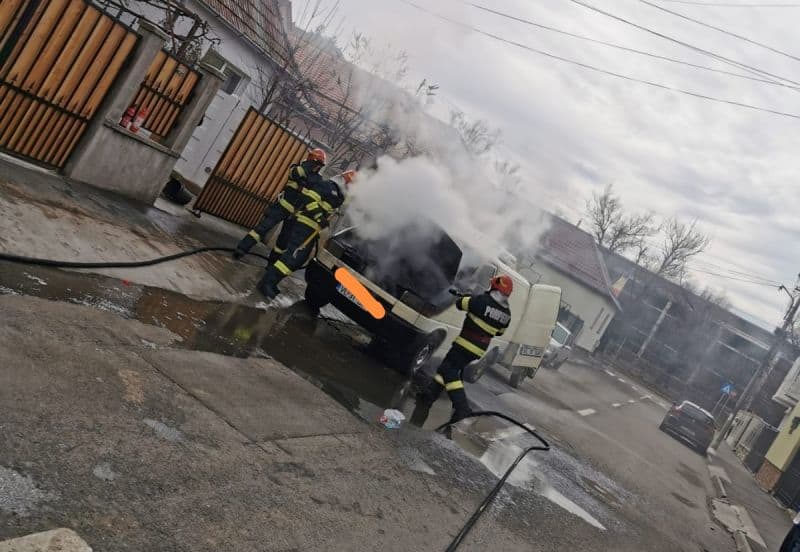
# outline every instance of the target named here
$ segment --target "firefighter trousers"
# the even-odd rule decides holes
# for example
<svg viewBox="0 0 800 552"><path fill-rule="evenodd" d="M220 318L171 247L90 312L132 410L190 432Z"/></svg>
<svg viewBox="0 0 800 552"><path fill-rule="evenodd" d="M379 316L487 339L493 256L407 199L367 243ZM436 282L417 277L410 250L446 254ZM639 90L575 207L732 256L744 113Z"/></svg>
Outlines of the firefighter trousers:
<svg viewBox="0 0 800 552"><path fill-rule="evenodd" d="M264 214L256 226L238 243L236 248L238 252L245 253L249 251L258 243L266 239L270 231L279 224L286 221L292 214L280 201L276 201L265 210Z"/></svg>
<svg viewBox="0 0 800 552"><path fill-rule="evenodd" d="M413 421L417 426L421 424L427 416L427 412L432 404L437 400L443 390L447 392L453 407L454 411L452 420L458 420L471 412L462 379L463 369L478 358L475 354L454 343L440 365L429 387L421 399L419 407L419 413L415 412Z"/></svg>
<svg viewBox="0 0 800 552"><path fill-rule="evenodd" d="M267 265L265 273L258 284L258 288L266 297L275 298L279 292L277 286L281 280L305 264L314 248L319 234L318 230L295 220L285 222L277 243L284 245L283 250L277 259Z"/></svg>

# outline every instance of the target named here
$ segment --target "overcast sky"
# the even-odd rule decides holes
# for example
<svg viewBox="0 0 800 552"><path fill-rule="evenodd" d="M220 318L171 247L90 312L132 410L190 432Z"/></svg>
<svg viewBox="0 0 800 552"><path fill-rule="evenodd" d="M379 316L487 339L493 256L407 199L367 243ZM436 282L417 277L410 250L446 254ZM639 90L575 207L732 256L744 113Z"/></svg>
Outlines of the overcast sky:
<svg viewBox="0 0 800 552"><path fill-rule="evenodd" d="M441 20L399 0L340 0L346 34L353 28L407 51L414 78L425 77L442 87L434 109L442 114L455 104L472 116L484 118L502 130L506 154L524 167L529 195L576 223L584 214L585 199L612 182L628 208L698 220L713 243L692 265L696 269L741 278L776 280L791 285L800 269L797 177L800 146L800 120L709 101L605 75L519 48ZM606 70L705 95L800 115L800 90L691 68L560 35L476 9L456 0L414 0L421 6L495 35ZM478 4L544 25L713 68L766 79L612 19L567 0L473 0ZM582 0L588 3L687 43L800 83L800 61L666 14L637 0ZM660 0L658 4L800 57L800 45L795 38L800 8L711 7ZM779 322L788 298L776 289L693 271L694 280L724 291L734 306L773 326ZM706 0L723 3L793 3L787 0ZM295 0L295 12L305 3Z"/></svg>

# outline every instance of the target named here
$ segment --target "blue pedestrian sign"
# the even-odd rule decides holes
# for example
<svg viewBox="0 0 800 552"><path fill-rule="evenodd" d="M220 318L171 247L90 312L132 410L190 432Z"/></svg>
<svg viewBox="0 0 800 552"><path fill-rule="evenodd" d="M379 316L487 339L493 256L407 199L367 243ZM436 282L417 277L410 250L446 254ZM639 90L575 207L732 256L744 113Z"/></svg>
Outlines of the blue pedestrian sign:
<svg viewBox="0 0 800 552"><path fill-rule="evenodd" d="M731 383L727 383L722 386L721 391L724 394L731 394L733 390L733 386Z"/></svg>

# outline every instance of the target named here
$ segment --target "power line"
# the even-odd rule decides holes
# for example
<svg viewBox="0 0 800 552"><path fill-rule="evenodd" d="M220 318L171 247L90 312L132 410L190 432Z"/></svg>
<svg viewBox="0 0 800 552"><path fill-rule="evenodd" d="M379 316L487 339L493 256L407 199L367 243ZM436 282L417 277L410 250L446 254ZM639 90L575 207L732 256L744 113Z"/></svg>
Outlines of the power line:
<svg viewBox="0 0 800 552"><path fill-rule="evenodd" d="M769 287L777 288L780 284L777 283L767 282L737 277L700 269L691 265L687 265L691 271L696 272L707 274L715 276L734 281Z"/></svg>
<svg viewBox="0 0 800 552"><path fill-rule="evenodd" d="M719 271L740 277L746 277L749 279L758 280L767 283L777 285L775 286L781 285L781 282L772 279L768 277L750 272L740 271L728 268L705 261L695 259L691 263L702 265L701 269L705 269Z"/></svg>
<svg viewBox="0 0 800 552"><path fill-rule="evenodd" d="M629 25L648 33L712 57L721 61L753 72L797 85L800 85L800 82L795 81L757 68L712 52L664 34L592 5L579 0L568 0L583 7L601 14L605 16Z"/></svg>
<svg viewBox="0 0 800 552"><path fill-rule="evenodd" d="M622 74L607 70L575 60L567 58L504 38L432 11L409 0L398 0L404 3L424 12L451 23L468 29L474 32L496 40L543 56L621 79L646 85L664 90L683 94L697 98L744 108L748 109L796 119L800 119L800 115L745 103L711 96L691 91Z"/></svg>
<svg viewBox="0 0 800 552"><path fill-rule="evenodd" d="M682 60L645 51L571 32L538 23L529 19L522 18L465 0L459 0L463 3L480 10L531 26L578 39L645 56L695 68L758 82L789 88L796 91L800 91L799 87L776 81L724 70L692 63Z"/></svg>
<svg viewBox="0 0 800 552"><path fill-rule="evenodd" d="M800 7L800 4L787 4L765 3L746 3L742 4L730 3L723 3L707 2L687 0L658 0L664 2L676 3L690 5L694 5L718 7L728 7L751 8L795 8Z"/></svg>
<svg viewBox="0 0 800 552"><path fill-rule="evenodd" d="M646 0L639 0L641 3L683 19L687 20L704 27L709 28L752 44L800 62L800 57L791 54L781 50L738 34L710 24L658 5Z"/></svg>

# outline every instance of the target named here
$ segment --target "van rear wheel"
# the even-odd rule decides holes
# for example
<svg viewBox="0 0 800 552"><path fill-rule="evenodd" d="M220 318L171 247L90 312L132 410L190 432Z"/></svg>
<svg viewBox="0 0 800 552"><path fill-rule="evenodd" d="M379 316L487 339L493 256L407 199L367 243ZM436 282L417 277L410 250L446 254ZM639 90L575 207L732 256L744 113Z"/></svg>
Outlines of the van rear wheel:
<svg viewBox="0 0 800 552"><path fill-rule="evenodd" d="M524 379L528 370L524 367L514 366L511 370L511 374L509 380L509 385L514 388L518 388L521 383Z"/></svg>

